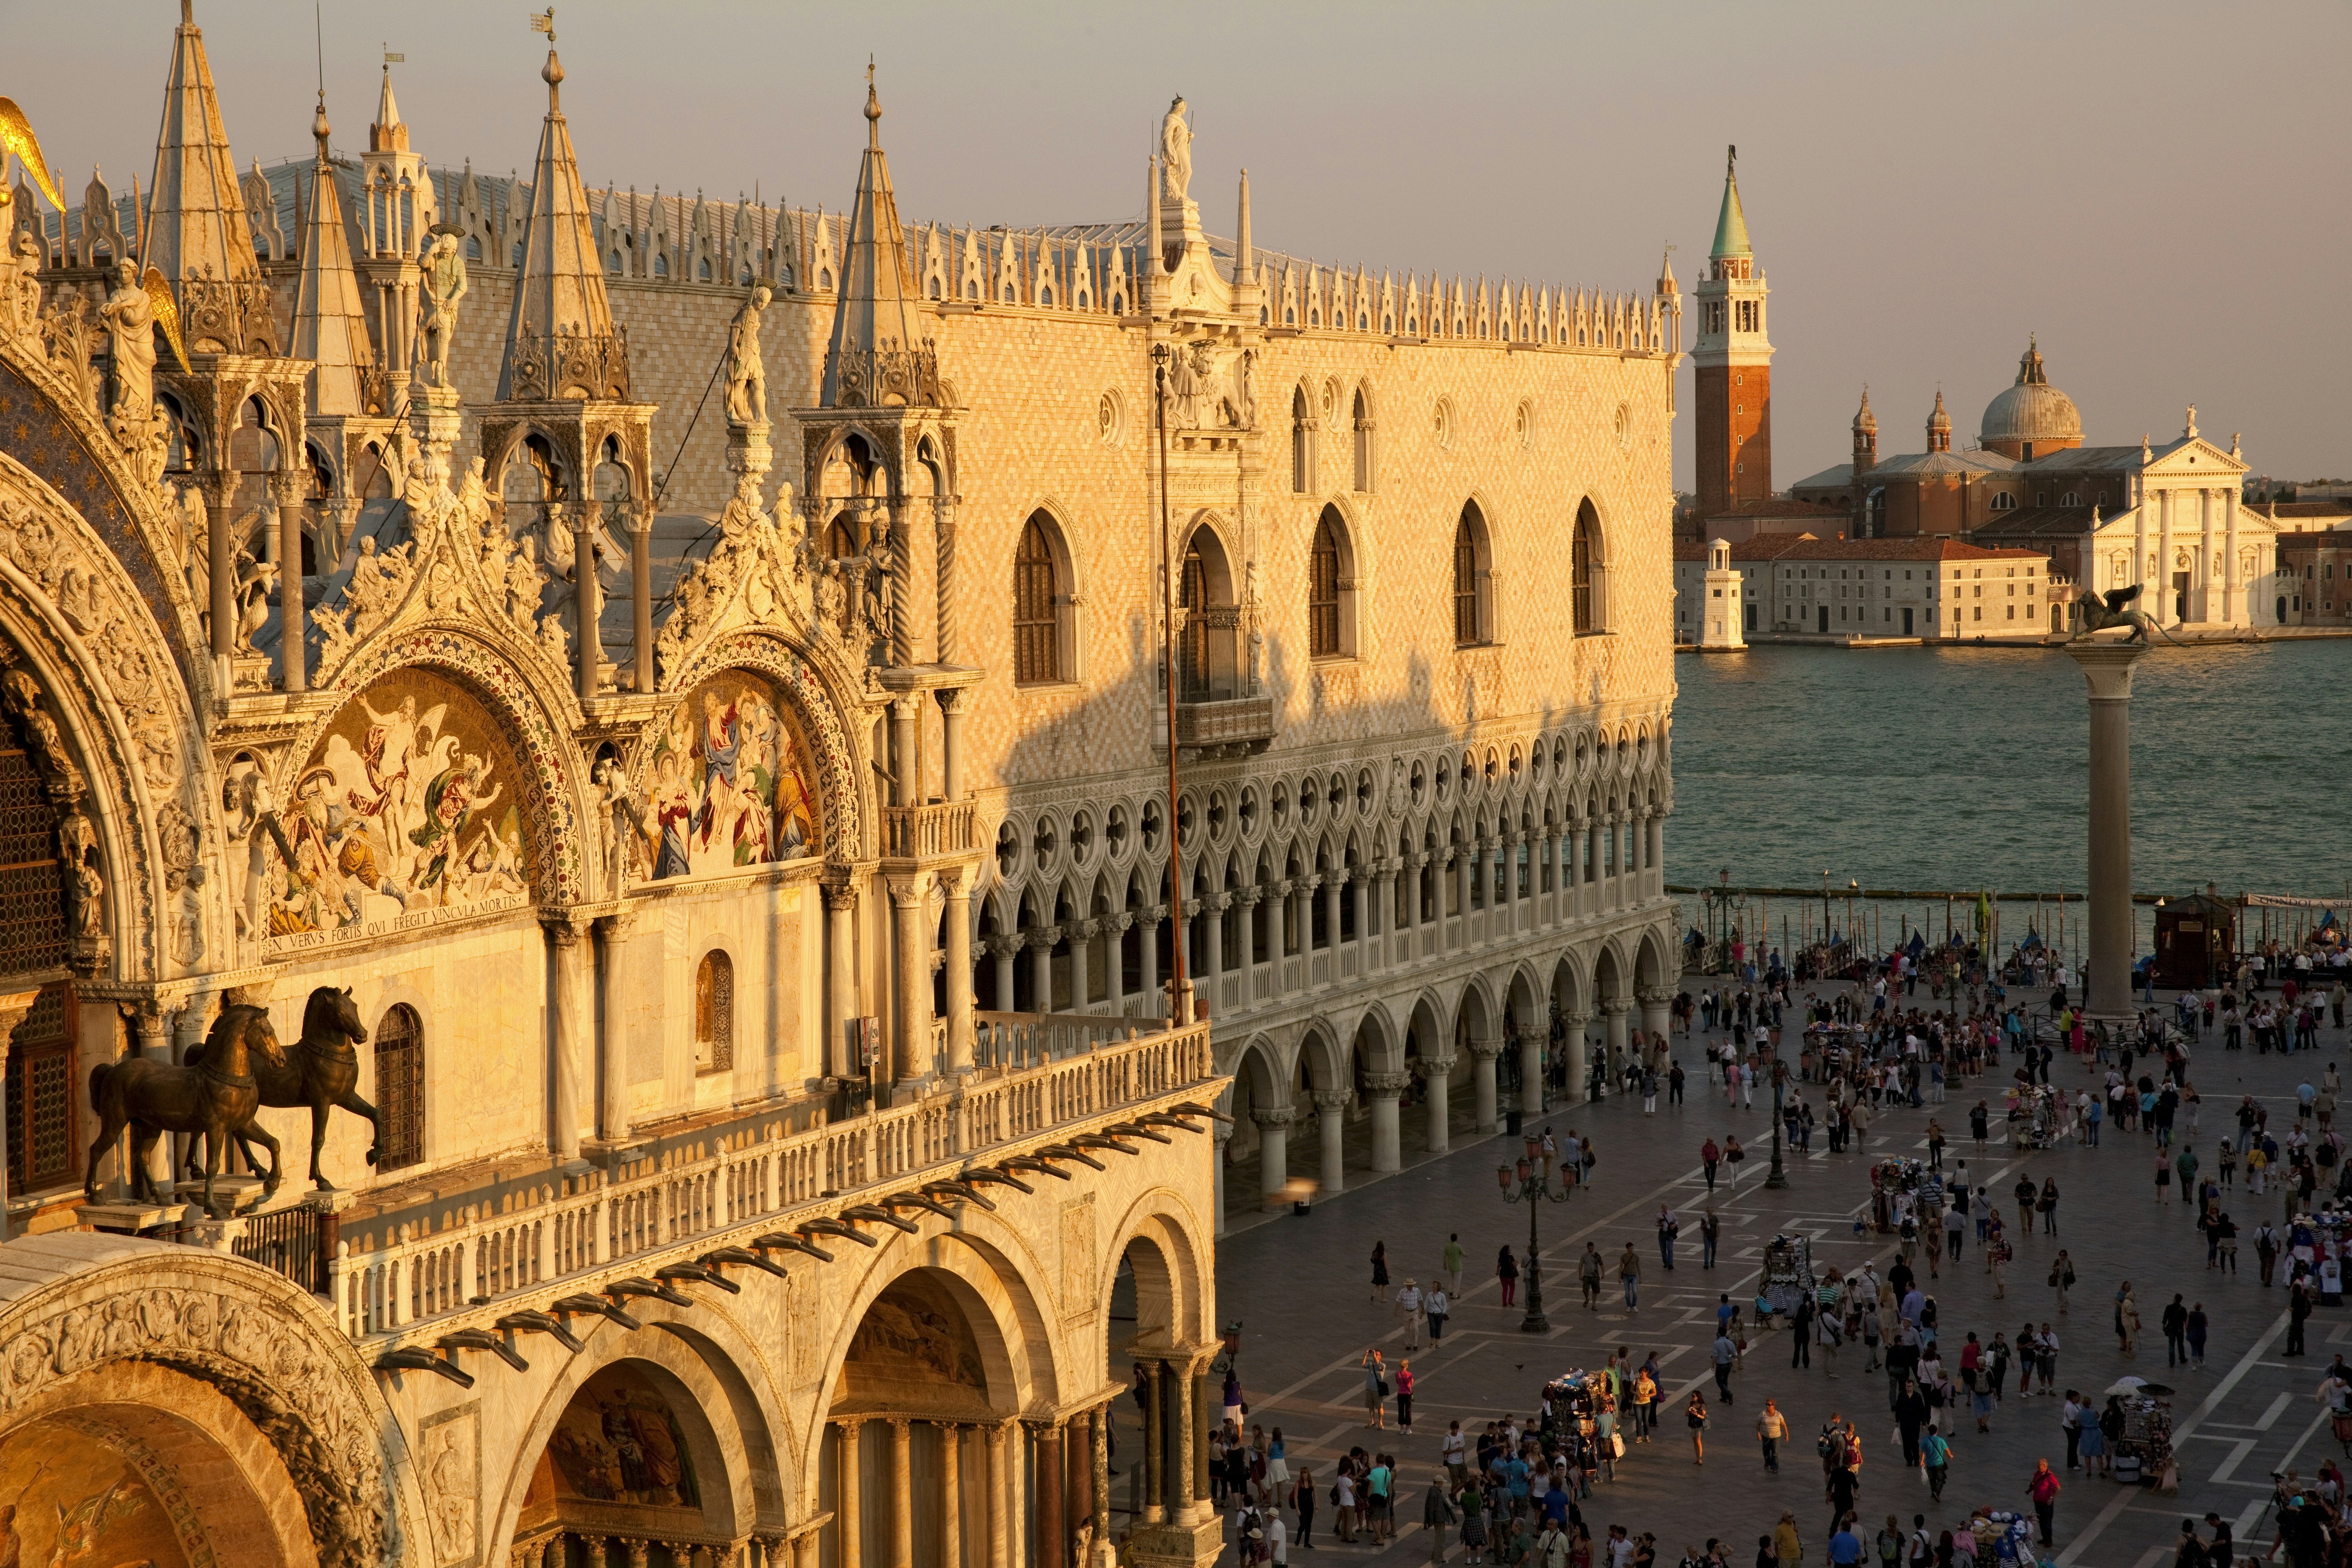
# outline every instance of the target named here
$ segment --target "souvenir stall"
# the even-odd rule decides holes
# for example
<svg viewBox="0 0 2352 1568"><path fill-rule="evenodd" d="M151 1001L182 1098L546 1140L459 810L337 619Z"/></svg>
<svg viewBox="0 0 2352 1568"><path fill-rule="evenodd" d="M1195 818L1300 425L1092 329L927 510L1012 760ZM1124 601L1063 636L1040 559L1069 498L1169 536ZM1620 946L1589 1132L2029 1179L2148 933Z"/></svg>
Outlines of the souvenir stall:
<svg viewBox="0 0 2352 1568"><path fill-rule="evenodd" d="M2136 1377L2123 1378L2105 1391L2106 1397L2118 1401L2124 1418L2124 1432L2113 1447L2115 1479L2123 1484L2154 1484L2166 1489L2177 1486L2177 1473L2173 1468L2171 1398L2173 1389Z"/></svg>
<svg viewBox="0 0 2352 1568"><path fill-rule="evenodd" d="M1759 1296L1776 1314L1793 1314L1800 1301L1812 1296L1817 1286L1810 1258L1810 1241L1806 1237L1776 1234L1766 1248Z"/></svg>
<svg viewBox="0 0 2352 1568"><path fill-rule="evenodd" d="M1898 1230L1902 1217L1907 1213L1925 1224L1927 1218L1940 1212L1943 1201L1943 1173L1913 1157L1888 1157L1872 1166L1872 1225L1879 1235Z"/></svg>

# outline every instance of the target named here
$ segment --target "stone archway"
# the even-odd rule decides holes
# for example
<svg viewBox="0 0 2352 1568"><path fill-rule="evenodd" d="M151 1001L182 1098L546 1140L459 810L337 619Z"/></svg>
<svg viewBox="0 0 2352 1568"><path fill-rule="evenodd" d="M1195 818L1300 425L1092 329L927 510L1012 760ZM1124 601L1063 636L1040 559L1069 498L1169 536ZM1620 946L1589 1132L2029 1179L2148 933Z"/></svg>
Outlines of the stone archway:
<svg viewBox="0 0 2352 1568"><path fill-rule="evenodd" d="M89 1444L89 1457L113 1456L163 1507L173 1487L194 1512L173 1533L192 1564L191 1537L210 1543L210 1561L360 1568L432 1556L420 1479L372 1377L317 1300L260 1266L200 1249L92 1233L60 1233L11 1244L12 1266L48 1277L17 1292L0 1314L0 1468L18 1462L9 1457L47 1440ZM470 1505L476 1491L444 1501Z"/></svg>

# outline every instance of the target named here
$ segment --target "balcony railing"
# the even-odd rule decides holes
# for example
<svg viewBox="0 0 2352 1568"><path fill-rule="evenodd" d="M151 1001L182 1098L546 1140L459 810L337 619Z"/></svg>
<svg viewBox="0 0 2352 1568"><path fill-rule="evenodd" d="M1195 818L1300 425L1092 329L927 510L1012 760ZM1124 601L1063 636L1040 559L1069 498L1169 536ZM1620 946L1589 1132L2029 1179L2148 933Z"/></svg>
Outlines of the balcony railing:
<svg viewBox="0 0 2352 1568"><path fill-rule="evenodd" d="M702 1157L680 1160L619 1179L599 1173L579 1178L572 1190L504 1214L467 1215L436 1231L403 1226L394 1236L344 1238L330 1266L330 1300L346 1332L372 1354L469 1329L488 1329L499 1317L633 1276L657 1279L660 1268L851 1206L952 1174L982 1152L997 1158L1064 1140L1077 1122L1128 1118L1157 1103L1207 1098L1216 1079L1206 1023L1135 1036L1125 1020L1001 1015L983 1017L1026 1021L1024 1065L1007 1065L927 1099L793 1134L778 1123Z"/></svg>
<svg viewBox="0 0 2352 1568"><path fill-rule="evenodd" d="M926 860L974 853L977 849L976 805L970 800L908 806L885 806L882 811L882 855L884 858Z"/></svg>
<svg viewBox="0 0 2352 1568"><path fill-rule="evenodd" d="M1180 747L1228 755L1249 754L1265 749L1274 736L1274 706L1271 695L1260 695L1215 700L1180 700L1176 708L1177 743Z"/></svg>

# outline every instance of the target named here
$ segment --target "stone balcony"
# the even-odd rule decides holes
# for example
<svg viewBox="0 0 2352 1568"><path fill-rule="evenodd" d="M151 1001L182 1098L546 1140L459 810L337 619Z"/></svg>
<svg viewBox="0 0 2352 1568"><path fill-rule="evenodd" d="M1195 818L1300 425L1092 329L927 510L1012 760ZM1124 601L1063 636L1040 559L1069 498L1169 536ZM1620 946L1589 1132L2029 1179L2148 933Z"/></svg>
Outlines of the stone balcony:
<svg viewBox="0 0 2352 1568"><path fill-rule="evenodd" d="M1245 756L1265 751L1275 733L1275 709L1271 694L1259 695L1213 700L1179 700L1176 707L1176 742L1180 749L1203 758Z"/></svg>
<svg viewBox="0 0 2352 1568"><path fill-rule="evenodd" d="M921 863L967 858L979 852L976 804L969 800L908 806L883 806L881 813L881 856L884 860Z"/></svg>
<svg viewBox="0 0 2352 1568"><path fill-rule="evenodd" d="M728 1289L728 1268L772 1268L793 1258L824 1261L840 1247L871 1246L873 1226L910 1229L900 1210L952 1211L1007 1187L1028 1193L1038 1176L1087 1176L1082 1168L1206 1131L1209 1106L1222 1090L1205 1022L1171 1029L1153 1022L991 1014L982 1065L961 1081L898 1106L793 1131L779 1119L745 1127L709 1152L570 1176L555 1175L495 1211L445 1191L433 1221L381 1230L346 1225L327 1265L324 1292L337 1321L372 1363L470 1380L457 1353L469 1349L507 1355L527 1333L563 1334L570 1321L622 1315L638 1296L688 1303L687 1286Z"/></svg>

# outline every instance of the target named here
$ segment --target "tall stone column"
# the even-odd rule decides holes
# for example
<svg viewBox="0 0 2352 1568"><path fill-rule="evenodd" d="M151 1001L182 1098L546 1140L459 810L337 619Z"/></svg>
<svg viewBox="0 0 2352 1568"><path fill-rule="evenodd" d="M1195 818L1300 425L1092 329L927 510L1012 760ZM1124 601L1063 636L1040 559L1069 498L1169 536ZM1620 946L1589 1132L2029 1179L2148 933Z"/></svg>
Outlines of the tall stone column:
<svg viewBox="0 0 2352 1568"><path fill-rule="evenodd" d="M1670 1034L1672 993L1664 989L1650 989L1639 993L1639 999L1643 1019L1642 1027L1650 1049L1651 1065L1664 1071L1672 1047Z"/></svg>
<svg viewBox="0 0 2352 1568"><path fill-rule="evenodd" d="M1348 1089L1317 1089L1312 1096L1318 1111L1319 1156L1318 1190L1321 1195L1335 1195L1344 1190L1344 1113L1353 1096Z"/></svg>
<svg viewBox="0 0 2352 1568"><path fill-rule="evenodd" d="M1141 994L1157 999L1151 1005L1153 1016L1165 1017L1170 1016L1167 1001L1161 988L1159 961L1158 933L1160 923L1168 917L1165 906L1156 905L1139 918L1141 966Z"/></svg>
<svg viewBox="0 0 2352 1568"><path fill-rule="evenodd" d="M939 1502L940 1513L939 1560L943 1568L962 1568L961 1426L955 1422L936 1424L941 1445L941 1480Z"/></svg>
<svg viewBox="0 0 2352 1568"><path fill-rule="evenodd" d="M855 930L856 889L849 882L828 880L821 885L826 917L824 1018L825 1039L821 1056L823 1074L845 1078L856 1075L848 1052L848 1027L857 1014L857 984Z"/></svg>
<svg viewBox="0 0 2352 1568"><path fill-rule="evenodd" d="M580 1079L589 1020L582 988L582 941L589 922L569 910L557 910L541 911L542 924L553 947L553 977L551 1012L553 1036L551 1069L549 1076L548 1136L551 1153L561 1162L577 1160L580 1151Z"/></svg>
<svg viewBox="0 0 2352 1568"><path fill-rule="evenodd" d="M1166 1479L1166 1421L1163 1404L1166 1364L1154 1361L1146 1363L1143 1454L1146 1479L1142 1521L1146 1525L1163 1523L1168 1520Z"/></svg>
<svg viewBox="0 0 2352 1568"><path fill-rule="evenodd" d="M1013 1536L1010 1508L1012 1487L1008 1457L1008 1423L997 1423L983 1429L988 1471L988 1561L991 1568L1012 1568Z"/></svg>
<svg viewBox="0 0 2352 1568"><path fill-rule="evenodd" d="M929 944L927 914L929 874L920 873L887 879L895 915L897 999L890 1079L898 1089L912 1091L931 1071L929 1045L931 1022Z"/></svg>
<svg viewBox="0 0 2352 1568"><path fill-rule="evenodd" d="M1472 891L1475 871L1471 850L1466 847L1455 847L1451 868L1454 877L1458 916L1461 923L1456 929L1455 946L1466 943L1467 922L1472 907Z"/></svg>
<svg viewBox="0 0 2352 1568"><path fill-rule="evenodd" d="M1587 913L1598 912L1606 906L1606 873L1602 849L1602 835L1607 818L1602 814L1595 813L1584 820L1586 852L1582 879L1585 892L1584 910Z"/></svg>
<svg viewBox="0 0 2352 1568"><path fill-rule="evenodd" d="M597 921L604 936L603 963L599 971L604 1025L598 1036L597 1069L598 1107L597 1135L603 1141L617 1143L626 1140L630 1131L627 1100L625 1006L624 997L627 953L635 919L635 910L625 910Z"/></svg>
<svg viewBox="0 0 2352 1568"><path fill-rule="evenodd" d="M1403 858L1402 874L1406 880L1404 905L1405 914L1397 926L1400 931L1416 931L1421 923L1421 898L1423 872L1428 864L1429 857L1424 851L1413 851ZM1415 957L1420 956L1421 942L1415 942Z"/></svg>
<svg viewBox="0 0 2352 1568"><path fill-rule="evenodd" d="M944 495L932 498L936 575L936 637L937 661L943 666L957 663L960 648L956 598L958 586L956 497ZM945 797L950 800L961 798L958 793L951 791Z"/></svg>
<svg viewBox="0 0 2352 1568"><path fill-rule="evenodd" d="M1432 1154L1447 1152L1450 1148L1448 1076L1459 1058L1450 1055L1423 1058L1427 1116L1427 1149Z"/></svg>
<svg viewBox="0 0 2352 1568"><path fill-rule="evenodd" d="M904 669L914 665L912 607L909 597L912 560L909 523L905 500L895 493L889 498L888 510L892 563L889 585L891 626L890 632L891 665Z"/></svg>
<svg viewBox="0 0 2352 1568"><path fill-rule="evenodd" d="M911 1420L901 1417L890 1418L890 1454L887 1489L891 1498L892 1527L889 1568L913 1568L913 1520L916 1500L911 1488Z"/></svg>
<svg viewBox="0 0 2352 1568"><path fill-rule="evenodd" d="M269 479L269 496L274 516L264 523L276 522L278 534L281 686L285 691L306 690L304 584L301 564L303 511L298 486L302 470L291 465L290 458Z"/></svg>
<svg viewBox="0 0 2352 1568"><path fill-rule="evenodd" d="M1105 960L1104 991L1110 1013L1114 1017L1123 1016L1125 1011L1123 950L1125 933L1133 923L1133 917L1127 912L1103 916L1100 922L1104 939Z"/></svg>
<svg viewBox="0 0 2352 1568"><path fill-rule="evenodd" d="M1261 1133L1261 1184L1262 1206L1272 1210L1283 1199L1288 1178L1286 1160L1287 1132L1295 1113L1289 1106L1254 1109L1249 1114Z"/></svg>
<svg viewBox="0 0 2352 1568"><path fill-rule="evenodd" d="M942 800L950 804L965 798L962 772L962 724L967 700L965 689L958 689L940 693L939 699L942 725ZM941 662L951 662L943 653Z"/></svg>
<svg viewBox="0 0 2352 1568"><path fill-rule="evenodd" d="M1095 1409L1088 1416L1091 1485L1090 1497L1095 1548L1097 1557L1110 1549L1109 1436L1110 1406L1106 1405ZM1078 1568L1096 1568L1095 1563L1087 1563Z"/></svg>
<svg viewBox="0 0 2352 1568"><path fill-rule="evenodd" d="M2214 543L2217 505L2216 492L2209 488L2197 490L2200 537L2195 565L2191 574L2191 618L2199 622L2210 622L2216 619L2214 599L2217 575L2213 569L2216 557Z"/></svg>
<svg viewBox="0 0 2352 1568"><path fill-rule="evenodd" d="M1495 1132L1498 1127L1496 1059L1502 1048L1502 1041L1490 1037L1474 1037L1468 1042L1474 1061L1474 1085L1476 1131L1487 1133Z"/></svg>
<svg viewBox="0 0 2352 1568"><path fill-rule="evenodd" d="M1040 1568L1066 1568L1067 1535L1064 1516L1066 1495L1063 1469L1063 1441L1059 1422L1040 1422L1031 1427L1036 1468L1036 1548L1032 1559Z"/></svg>
<svg viewBox="0 0 2352 1568"><path fill-rule="evenodd" d="M923 805L924 783L918 767L918 700L911 698L899 698L889 703L892 760L891 804L904 808Z"/></svg>
<svg viewBox="0 0 2352 1568"><path fill-rule="evenodd" d="M210 648L219 672L223 696L229 690L228 662L236 648L236 542L231 535L234 475L223 470L206 476L194 486L208 513L206 530L210 622Z"/></svg>
<svg viewBox="0 0 2352 1568"><path fill-rule="evenodd" d="M2088 861L2090 941L2084 1009L2095 1020L2126 1025L2135 1015L2130 994L2130 972L2134 944L2134 918L2131 896L2129 773L2129 709L2133 667L2148 650L2146 644L2082 637L2065 647L2085 675L2089 700Z"/></svg>
<svg viewBox="0 0 2352 1568"><path fill-rule="evenodd" d="M973 967L970 903L973 868L959 867L941 873L946 895L944 917L946 945L944 970L947 1015L947 1067L951 1075L969 1073L973 1064Z"/></svg>
<svg viewBox="0 0 2352 1568"><path fill-rule="evenodd" d="M1563 1013L1561 1020L1565 1035L1566 1055L1564 1073L1567 1082L1566 1096L1570 1104L1586 1100L1589 1066L1586 1030L1590 1021L1590 1015L1579 1013Z"/></svg>
<svg viewBox="0 0 2352 1568"><path fill-rule="evenodd" d="M1601 1008L1605 1023L1605 1039L1609 1069L1613 1073L1622 1071L1625 1064L1629 1048L1628 1018L1632 1005L1623 996L1605 1000Z"/></svg>
<svg viewBox="0 0 2352 1568"><path fill-rule="evenodd" d="M1032 955L1033 1011L1041 1014L1051 1014L1055 1009L1051 952L1062 934L1058 928L1048 926L1034 929L1028 934L1028 943Z"/></svg>
<svg viewBox="0 0 2352 1568"><path fill-rule="evenodd" d="M582 503L570 508L574 542L574 605L577 620L577 692L583 701L593 700L599 693L603 652L601 639L602 591L596 567L596 513L593 504ZM551 505L551 519L559 509Z"/></svg>
<svg viewBox="0 0 2352 1568"><path fill-rule="evenodd" d="M2224 540L2223 578L2224 591L2222 620L2232 625L2238 624L2241 608L2241 590L2244 586L2239 576L2238 517L2239 491L2233 487L2222 489L2221 501L2223 516ZM2245 605L2245 621L2250 625L2253 618L2252 605Z"/></svg>
<svg viewBox="0 0 2352 1568"><path fill-rule="evenodd" d="M1189 1363L1171 1363L1169 1368L1177 1389L1178 1456L1170 1479L1170 1511L1175 1523L1187 1526L1197 1521L1204 1489L1196 1483L1196 1468L1205 1457L1205 1439L1199 1427L1203 1415L1202 1389Z"/></svg>
<svg viewBox="0 0 2352 1568"><path fill-rule="evenodd" d="M1400 1096L1411 1079L1404 1072L1373 1072L1366 1075L1366 1087L1370 1101L1371 1142L1371 1167L1376 1173L1401 1170Z"/></svg>
<svg viewBox="0 0 2352 1568"><path fill-rule="evenodd" d="M1323 876L1322 886L1326 928L1326 949L1333 954L1329 981L1335 984L1340 980L1338 959L1340 945L1342 887L1349 873L1335 870Z"/></svg>
<svg viewBox="0 0 2352 1568"><path fill-rule="evenodd" d="M639 694L652 693L656 686L656 648L652 620L654 600L650 548L652 520L649 512L633 507L627 521L631 554L634 687Z"/></svg>
<svg viewBox="0 0 2352 1568"><path fill-rule="evenodd" d="M1520 1110L1527 1116L1539 1116L1544 1109L1543 1068L1546 1035L1542 1025L1530 1017L1518 1020L1520 1060Z"/></svg>
<svg viewBox="0 0 2352 1568"><path fill-rule="evenodd" d="M1085 1012L1092 1003L1094 988L1093 966L1094 941L1101 930L1101 922L1095 918L1072 922L1069 938L1069 963L1071 981L1071 1005L1074 1012Z"/></svg>
<svg viewBox="0 0 2352 1568"><path fill-rule="evenodd" d="M1223 1236L1227 1229L1226 1206L1226 1180L1228 1165L1228 1150L1234 1129L1229 1123L1221 1121L1213 1123L1211 1132L1213 1149L1213 1181L1216 1235Z"/></svg>
<svg viewBox="0 0 2352 1568"><path fill-rule="evenodd" d="M1033 1562L1028 1519L1028 1466L1024 1449L1024 1435L1019 1421L1005 1422L1007 1454L1005 1507L1008 1542L1013 1562L1025 1565Z"/></svg>
<svg viewBox="0 0 2352 1568"><path fill-rule="evenodd" d="M988 950L994 963L996 1010L1008 1013L1015 1011L1016 978L1015 963L1017 956L1024 944L1019 934L1003 934L989 939Z"/></svg>
<svg viewBox="0 0 2352 1568"><path fill-rule="evenodd" d="M840 1559L845 1565L863 1565L864 1558L862 1530L862 1488L859 1448L863 1420L853 1418L835 1423L838 1436L835 1524Z"/></svg>
<svg viewBox="0 0 2352 1568"><path fill-rule="evenodd" d="M2177 623L2171 585L2174 570L2175 508L2176 491L2169 489L2159 491L2159 535L2157 560L2158 568L2155 585L2158 599L2154 605L2142 605L2162 626L2169 626Z"/></svg>
<svg viewBox="0 0 2352 1568"><path fill-rule="evenodd" d="M1348 873L1358 956L1358 973L1360 977L1369 977L1370 972L1370 945L1373 924L1372 914L1376 902L1370 890L1376 874L1370 867L1359 865Z"/></svg>

